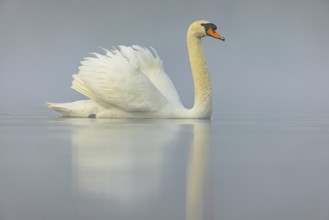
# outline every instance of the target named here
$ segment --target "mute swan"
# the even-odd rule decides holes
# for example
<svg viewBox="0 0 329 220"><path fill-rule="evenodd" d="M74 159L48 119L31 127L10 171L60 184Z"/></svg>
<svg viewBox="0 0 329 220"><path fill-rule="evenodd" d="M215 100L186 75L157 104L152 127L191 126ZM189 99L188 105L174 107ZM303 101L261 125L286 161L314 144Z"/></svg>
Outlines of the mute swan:
<svg viewBox="0 0 329 220"><path fill-rule="evenodd" d="M121 118L210 118L212 109L212 93L208 70L201 42L201 38L208 36L225 41L224 37L216 32L217 26L204 20L200 20L192 23L189 28L187 34L187 41L188 51L194 83L194 94L195 96L194 105L190 110L184 107L171 80L165 72L163 68L162 62L153 48L153 54L149 49L134 45L130 47L124 46L119 46L118 49L109 50L105 50L105 55L94 53L94 57L87 57L81 63L78 73L73 75L72 88L91 99L83 100L70 103L45 103L48 107L61 113L65 116L74 117Z"/></svg>

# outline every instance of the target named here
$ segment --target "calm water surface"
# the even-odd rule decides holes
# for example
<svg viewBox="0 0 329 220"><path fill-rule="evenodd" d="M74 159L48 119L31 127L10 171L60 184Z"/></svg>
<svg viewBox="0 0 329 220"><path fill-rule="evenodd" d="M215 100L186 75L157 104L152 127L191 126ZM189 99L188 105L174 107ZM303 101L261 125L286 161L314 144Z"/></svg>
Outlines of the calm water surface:
<svg viewBox="0 0 329 220"><path fill-rule="evenodd" d="M315 220L329 220L329 121L254 121L232 120L126 120L47 118L0 118L0 220L104 220L245 220Z"/></svg>

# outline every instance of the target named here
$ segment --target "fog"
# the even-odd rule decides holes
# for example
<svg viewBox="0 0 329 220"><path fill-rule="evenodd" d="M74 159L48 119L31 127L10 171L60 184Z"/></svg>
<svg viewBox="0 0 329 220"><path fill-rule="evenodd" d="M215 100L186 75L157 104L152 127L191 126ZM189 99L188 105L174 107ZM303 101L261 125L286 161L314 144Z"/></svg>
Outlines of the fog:
<svg viewBox="0 0 329 220"><path fill-rule="evenodd" d="M174 82L184 104L188 107L193 105L193 87L186 47L186 32L189 24L198 19L206 19L216 24L220 33L227 39L223 42L209 38L203 39L204 46L213 86L213 118L294 118L303 117L321 119L329 119L329 104L328 100L329 88L329 2L325 0L299 0L277 1L272 0L172 1L90 1L84 0L56 1L32 0L28 1L18 0L0 0L0 114L54 116L59 115L43 106L45 101L62 102L73 101L86 98L70 89L72 74L77 72L80 61L91 52L101 52L100 47L108 48L112 46L138 44L144 46L153 46L164 62L165 70Z"/></svg>

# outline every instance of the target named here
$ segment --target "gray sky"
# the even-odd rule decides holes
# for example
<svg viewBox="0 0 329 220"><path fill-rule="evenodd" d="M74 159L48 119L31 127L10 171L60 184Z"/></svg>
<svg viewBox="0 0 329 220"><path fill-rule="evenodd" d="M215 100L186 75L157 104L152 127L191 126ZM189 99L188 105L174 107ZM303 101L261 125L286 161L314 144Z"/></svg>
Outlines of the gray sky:
<svg viewBox="0 0 329 220"><path fill-rule="evenodd" d="M227 39L225 43L208 38L203 41L214 88L213 113L214 118L237 117L261 118L266 117L298 117L303 116L329 119L329 0L225 0L217 1L211 0L197 1L185 0L179 1L175 0L157 1L152 0L136 1L115 1L59 0L55 1L45 0L0 0L0 114L34 114L54 116L56 114L42 106L45 101L64 102L79 100L85 98L71 89L71 75L77 72L80 61L91 52L102 52L99 48L122 44L126 45L135 44L154 47L164 62L166 71L174 82L184 104L190 107L193 103L193 88L186 48L186 31L189 24L196 19L206 19L216 24L219 28L219 32Z"/></svg>

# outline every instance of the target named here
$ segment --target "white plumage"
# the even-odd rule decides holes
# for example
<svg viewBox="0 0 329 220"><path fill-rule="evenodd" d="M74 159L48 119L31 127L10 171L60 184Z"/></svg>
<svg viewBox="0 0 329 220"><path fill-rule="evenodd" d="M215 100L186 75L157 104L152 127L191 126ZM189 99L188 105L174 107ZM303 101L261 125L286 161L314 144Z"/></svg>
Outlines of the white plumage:
<svg viewBox="0 0 329 220"><path fill-rule="evenodd" d="M171 81L163 69L162 62L159 57L155 56L147 49L136 45L131 47L121 46L118 49L110 51L107 50L105 55L93 53L97 57L87 58L81 62L80 71L73 76L73 81L72 88L90 98L100 102L106 107L115 107L120 109L124 109L129 112L135 112L148 111L152 112L157 111L169 102L180 103L179 97Z"/></svg>
<svg viewBox="0 0 329 220"><path fill-rule="evenodd" d="M187 109L183 106L175 88L172 82L164 70L162 62L153 48L151 50L137 45L131 46L120 46L111 50L104 50L106 54L92 53L93 57L87 57L81 63L78 73L73 75L72 88L90 99L69 103L47 103L48 107L60 112L65 116L80 117L98 117L121 118L192 118L207 117L211 116L197 113L191 109ZM203 29L201 23L206 21L198 21L199 31ZM198 51L194 49L196 53L203 55L202 51ZM200 40L201 36L196 39Z"/></svg>

